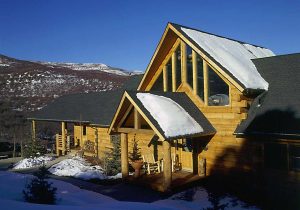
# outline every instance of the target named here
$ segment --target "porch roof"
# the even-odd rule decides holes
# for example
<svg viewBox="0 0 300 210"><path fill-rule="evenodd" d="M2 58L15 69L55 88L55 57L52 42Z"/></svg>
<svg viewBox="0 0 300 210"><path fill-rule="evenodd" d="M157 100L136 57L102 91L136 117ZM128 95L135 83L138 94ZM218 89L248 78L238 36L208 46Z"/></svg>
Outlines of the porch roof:
<svg viewBox="0 0 300 210"><path fill-rule="evenodd" d="M157 91L146 92L128 91L123 96L124 100L122 100L118 110L111 125L110 132L115 125L115 121L119 114L124 112L120 111L121 109L125 109L131 104L141 112L143 112L139 114L145 115L143 117L148 119L148 122L151 128L155 131L158 136L164 138L161 140L165 140L176 139L185 137L200 136L211 135L217 132L208 120L185 93L181 92L155 92ZM139 99L137 95L139 93L150 93L157 96L162 96L166 98L170 99L176 103L180 106L202 127L203 131L199 131L198 133L187 134L174 136L167 136L156 119L152 115ZM130 103L123 103L126 97ZM176 114L174 112L174 117Z"/></svg>

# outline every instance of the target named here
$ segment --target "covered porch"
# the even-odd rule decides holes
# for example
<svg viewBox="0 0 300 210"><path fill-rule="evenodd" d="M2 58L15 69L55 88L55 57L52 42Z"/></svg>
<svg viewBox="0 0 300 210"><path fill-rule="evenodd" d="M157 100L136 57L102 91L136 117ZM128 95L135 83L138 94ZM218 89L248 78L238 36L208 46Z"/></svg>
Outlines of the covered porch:
<svg viewBox="0 0 300 210"><path fill-rule="evenodd" d="M201 138L206 139L206 137L214 134L215 130L204 116L191 101L185 93L160 93L159 95L149 94L153 102L159 96L158 100L164 100L157 103L159 104L154 109L166 118L166 125L162 125L162 123L157 115L139 99L137 92L125 92L109 129L109 134L119 133L121 137L121 161L122 177L129 180L152 188L153 189L163 192L176 189L198 180L205 176L205 169L198 169L205 166L199 157L200 149L198 142ZM162 163L163 167L155 173L142 173L140 177L129 176L130 158L132 146L132 140L138 138L142 154L152 154L156 162L158 161ZM176 159L181 167L177 170L174 170L174 160ZM161 107L159 103L164 103L165 101L167 106ZM193 112L193 118L188 114ZM179 118L183 122L178 122ZM189 150L185 148L190 146ZM145 93L147 97L149 93ZM180 118L176 117L177 114Z"/></svg>

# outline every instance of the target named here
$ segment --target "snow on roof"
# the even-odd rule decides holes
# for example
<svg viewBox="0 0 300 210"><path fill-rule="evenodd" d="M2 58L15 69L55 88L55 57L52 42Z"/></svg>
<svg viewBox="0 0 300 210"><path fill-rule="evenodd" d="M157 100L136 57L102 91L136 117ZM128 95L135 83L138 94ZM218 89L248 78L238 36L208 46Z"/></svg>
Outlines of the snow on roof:
<svg viewBox="0 0 300 210"><path fill-rule="evenodd" d="M203 49L212 57L224 67L237 79L247 88L256 89L263 89L268 90L268 84L262 77L257 70L254 64L251 60L252 59L273 56L275 55L271 50L239 42L209 34L195 30L181 27L182 32L183 31Z"/></svg>
<svg viewBox="0 0 300 210"><path fill-rule="evenodd" d="M141 102L146 109L148 110L151 115L157 122L163 131L165 136L168 138L173 137L199 133L203 132L203 128L196 122L194 118L189 115L179 104L169 98L148 93L137 93L137 97Z"/></svg>

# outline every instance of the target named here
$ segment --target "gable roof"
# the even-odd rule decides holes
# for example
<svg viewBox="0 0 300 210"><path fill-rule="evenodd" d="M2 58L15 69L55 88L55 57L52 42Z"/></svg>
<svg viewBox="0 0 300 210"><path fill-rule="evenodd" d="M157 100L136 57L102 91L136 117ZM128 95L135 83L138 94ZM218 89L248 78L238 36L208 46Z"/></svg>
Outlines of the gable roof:
<svg viewBox="0 0 300 210"><path fill-rule="evenodd" d="M294 136L300 136L300 65L300 53L296 54L284 55L258 59L254 59L253 61L261 74L269 83L269 90L263 93L255 99L250 108L247 119L242 122L236 129L235 134L242 134L249 135L253 134L258 135L273 135L289 137Z"/></svg>
<svg viewBox="0 0 300 210"><path fill-rule="evenodd" d="M155 92L157 91L145 92L129 91L124 93L124 97L123 104L121 102L112 122L109 131L111 131L114 127L117 122L116 121L117 118L122 109L127 109L123 105L126 98L130 101L133 106L143 113L139 113L144 117L146 121L148 120L150 126L162 140L177 139L177 138L193 136L198 135L213 135L216 131L207 119L203 114L190 99L185 93L181 92ZM157 96L161 96L176 103L182 107L202 128L203 130L197 133L187 134L182 135L170 136L166 135L165 131L160 125L158 120L153 115L144 105L138 96L141 93L151 94ZM131 104L127 103L125 104L128 106ZM173 113L174 115L177 113Z"/></svg>
<svg viewBox="0 0 300 210"><path fill-rule="evenodd" d="M161 40L148 66L143 79L139 87L140 90L145 79L147 77L154 59L159 55L160 48L165 41L164 39L170 38L176 34L176 36L181 38L195 50L199 50L206 57L202 57L209 63L214 63L228 75L226 78L231 78L238 84L238 88L242 91L245 89L261 89L268 90L268 84L261 76L257 70L251 59L269 56L273 56L274 54L270 49L265 48L239 41L205 32L195 29L173 23L169 23ZM168 31L174 31L173 35Z"/></svg>
<svg viewBox="0 0 300 210"><path fill-rule="evenodd" d="M142 76L143 75L134 75L124 84L122 89L115 91L110 91L90 93L83 93L73 94L62 96L58 98L40 110L32 113L28 118L29 119L41 120L46 121L55 121L59 122L63 121L68 122L80 122L97 125L105 127L109 126L112 119L117 108L124 91L127 90L135 90Z"/></svg>

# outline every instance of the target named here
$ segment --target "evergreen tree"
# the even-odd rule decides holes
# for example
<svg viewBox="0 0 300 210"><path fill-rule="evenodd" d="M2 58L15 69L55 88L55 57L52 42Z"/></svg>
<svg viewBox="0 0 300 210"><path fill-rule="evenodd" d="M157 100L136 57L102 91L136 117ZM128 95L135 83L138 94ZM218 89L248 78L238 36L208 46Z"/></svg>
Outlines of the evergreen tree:
<svg viewBox="0 0 300 210"><path fill-rule="evenodd" d="M24 149L23 156L26 158L34 157L38 157L45 154L46 152L46 148L42 145L41 145L40 141L36 140L35 141L33 140L29 140Z"/></svg>
<svg viewBox="0 0 300 210"><path fill-rule="evenodd" d="M23 191L24 199L28 202L32 203L47 204L54 204L56 200L56 194L57 188L53 187L52 188L52 183L50 183L45 179L49 178L47 176L47 170L45 166L43 166L35 173L34 174L36 177L32 179L30 183L25 185L25 189Z"/></svg>
<svg viewBox="0 0 300 210"><path fill-rule="evenodd" d="M105 166L106 174L112 176L117 174L120 173L121 169L121 155L120 140L119 136L112 136L112 140L113 148L110 152L106 153L105 162Z"/></svg>
<svg viewBox="0 0 300 210"><path fill-rule="evenodd" d="M142 159L140 149L138 146L138 139L137 141L134 135L133 142L133 146L131 154L130 152L130 157L129 157L132 162L139 160L141 160Z"/></svg>

